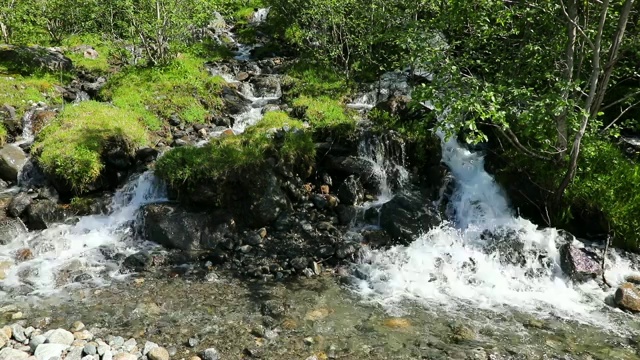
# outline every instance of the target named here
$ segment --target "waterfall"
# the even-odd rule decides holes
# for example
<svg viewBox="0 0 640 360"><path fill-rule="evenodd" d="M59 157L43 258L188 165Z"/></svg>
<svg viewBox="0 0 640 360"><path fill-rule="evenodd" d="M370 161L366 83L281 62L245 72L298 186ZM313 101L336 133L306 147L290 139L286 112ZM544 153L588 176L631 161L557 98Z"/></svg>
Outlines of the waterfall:
<svg viewBox="0 0 640 360"><path fill-rule="evenodd" d="M98 284L105 282L118 273L119 268L116 260L111 258L110 254L121 253L128 255L138 250L143 244L134 244L134 224L139 209L143 204L166 200L165 188L150 170L131 180L116 192L111 204L109 214L80 217L75 224L57 224L48 229L38 232L30 232L18 237L7 245L0 246L0 264L10 264L4 280L0 280L0 296L15 293L37 295L46 295L54 293L62 287L69 286L80 279ZM17 254L23 249L28 249L33 255L32 259L21 262L15 262Z"/></svg>
<svg viewBox="0 0 640 360"><path fill-rule="evenodd" d="M447 207L452 222L446 222L419 236L409 246L396 246L387 250L370 250L363 252L358 268L357 291L366 298L382 305L391 311L399 311L405 301L416 302L432 308L441 308L455 313L469 307L497 311L522 311L544 316L551 315L596 325L610 324L603 317L604 298L611 292L605 292L593 281L582 284L575 284L565 277L560 268L558 246L568 240L554 228L540 229L529 221L514 215L502 190L485 170L482 155L470 151L452 138L442 142L442 161L450 168L456 186ZM629 263L613 252L613 267L607 270L607 277L614 286L622 281L624 275L631 272Z"/></svg>

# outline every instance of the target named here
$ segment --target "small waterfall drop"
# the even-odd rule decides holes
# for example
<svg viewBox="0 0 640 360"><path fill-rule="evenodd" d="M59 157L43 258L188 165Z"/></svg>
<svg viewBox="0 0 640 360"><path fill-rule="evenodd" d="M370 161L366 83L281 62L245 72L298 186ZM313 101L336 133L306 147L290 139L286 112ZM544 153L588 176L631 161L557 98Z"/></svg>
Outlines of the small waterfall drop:
<svg viewBox="0 0 640 360"><path fill-rule="evenodd" d="M528 220L514 216L500 187L485 170L482 155L470 151L452 138L442 142L442 160L450 169L456 184L448 205L451 222L446 222L417 237L414 242L406 246L396 246L386 250L368 250L363 252L361 262L357 265L359 276L357 291L366 298L382 305L391 311L401 311L403 301L417 302L431 308L435 306L448 311L465 313L470 308L497 311L517 310L544 316L550 315L596 325L609 324L602 310L605 297L612 292L605 292L593 281L582 284L576 284L568 280L560 269L559 245L571 240L553 228L540 229ZM621 282L625 274L631 273L630 264L612 251L612 267L607 270L607 278L615 286Z"/></svg>
<svg viewBox="0 0 640 360"><path fill-rule="evenodd" d="M139 208L148 203L167 200L165 187L150 170L131 180L116 192L111 204L109 214L84 216L79 218L75 224L57 224L48 229L37 232L30 232L19 236L8 244L0 246L0 263L8 267L0 284L0 297L10 294L29 295L49 295L66 286L71 286L78 281L101 284L118 274L118 265L116 260L111 258L110 254L122 253L128 255L138 250L142 244L134 244L134 225ZM27 248L31 255L26 261L17 261L18 255Z"/></svg>

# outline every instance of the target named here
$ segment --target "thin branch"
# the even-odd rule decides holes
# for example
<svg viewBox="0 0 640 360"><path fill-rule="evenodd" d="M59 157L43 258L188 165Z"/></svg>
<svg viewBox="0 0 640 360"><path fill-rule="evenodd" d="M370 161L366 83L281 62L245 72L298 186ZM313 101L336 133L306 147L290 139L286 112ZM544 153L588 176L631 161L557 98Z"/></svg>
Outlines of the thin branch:
<svg viewBox="0 0 640 360"><path fill-rule="evenodd" d="M636 95L640 94L640 89L639 91L629 94L618 100L601 108L600 111L603 111L624 101Z"/></svg>
<svg viewBox="0 0 640 360"><path fill-rule="evenodd" d="M612 126L627 112L631 109L640 104L640 100L639 100L625 109L610 123L602 130L601 130L600 134L602 134Z"/></svg>
<svg viewBox="0 0 640 360"><path fill-rule="evenodd" d="M481 124L492 126L498 129L503 136L515 147L523 152L528 155L542 160L550 160L550 158L536 153L521 144L518 138L509 128L505 129L498 125L490 123L482 122Z"/></svg>
<svg viewBox="0 0 640 360"><path fill-rule="evenodd" d="M567 19L571 24L575 26L575 27L580 33L584 38L592 49L596 48L594 44L591 40L582 29L579 24L576 23L571 17L568 13L564 4L564 1L561 1L562 6L562 10Z"/></svg>

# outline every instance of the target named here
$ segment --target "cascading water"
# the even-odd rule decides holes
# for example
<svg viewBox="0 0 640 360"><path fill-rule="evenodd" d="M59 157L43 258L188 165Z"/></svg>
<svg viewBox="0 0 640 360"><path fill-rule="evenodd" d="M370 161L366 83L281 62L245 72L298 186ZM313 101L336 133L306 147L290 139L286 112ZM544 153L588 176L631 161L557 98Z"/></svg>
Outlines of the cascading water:
<svg viewBox="0 0 640 360"><path fill-rule="evenodd" d="M593 281L582 284L575 284L562 275L557 247L567 240L554 228L540 230L528 220L514 216L501 189L484 169L482 155L468 151L453 138L443 142L442 161L449 167L457 184L448 204L451 223L444 223L420 236L408 246L397 246L387 250L370 250L363 253L358 269L361 278L358 282L357 291L365 297L386 307L391 311L402 309L401 302L410 300L430 306L438 306L453 312L464 312L467 307L496 311L517 310L544 316L551 315L599 325L608 324L602 311L607 294ZM607 280L616 286L631 271L629 263L612 252L613 265L607 271Z"/></svg>
<svg viewBox="0 0 640 360"><path fill-rule="evenodd" d="M116 260L112 260L109 255L117 253L130 254L144 246L153 246L149 244L134 244L134 223L139 209L144 204L166 200L165 188L151 171L147 171L129 182L116 192L110 207L110 214L80 217L74 225L59 224L40 232L32 232L21 235L8 244L0 246L0 264L3 264L4 279L0 281L0 299L8 295L45 295L54 293L62 287L70 286L79 281L100 284L119 273ZM22 261L16 260L27 248L31 255L28 260Z"/></svg>

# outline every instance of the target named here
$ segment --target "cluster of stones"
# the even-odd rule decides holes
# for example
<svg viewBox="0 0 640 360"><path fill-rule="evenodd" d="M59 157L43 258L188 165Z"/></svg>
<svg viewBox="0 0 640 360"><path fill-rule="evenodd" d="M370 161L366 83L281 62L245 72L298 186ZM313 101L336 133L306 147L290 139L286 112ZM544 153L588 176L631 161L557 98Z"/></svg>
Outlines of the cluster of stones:
<svg viewBox="0 0 640 360"><path fill-rule="evenodd" d="M70 330L56 329L44 332L31 326L26 328L18 323L0 328L0 360L170 360L172 355L170 351L148 340L142 345L132 338L127 340L119 336L108 336L104 339L94 337L94 331L87 330L82 322L75 322ZM211 348L204 351L202 357L194 356L188 360L220 360L217 349Z"/></svg>

